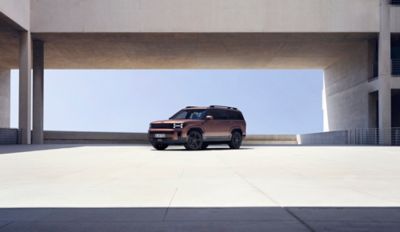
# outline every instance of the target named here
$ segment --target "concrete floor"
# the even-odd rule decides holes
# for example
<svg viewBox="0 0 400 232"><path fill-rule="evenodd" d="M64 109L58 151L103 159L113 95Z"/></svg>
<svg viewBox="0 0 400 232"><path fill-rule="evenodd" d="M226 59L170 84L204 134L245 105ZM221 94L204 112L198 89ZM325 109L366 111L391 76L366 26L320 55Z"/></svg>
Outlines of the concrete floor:
<svg viewBox="0 0 400 232"><path fill-rule="evenodd" d="M400 147L278 147L248 147L238 150L219 148L203 151L188 152L179 147L158 152L147 146L102 146L45 145L41 146L0 146L0 231L201 231L390 231L400 231Z"/></svg>

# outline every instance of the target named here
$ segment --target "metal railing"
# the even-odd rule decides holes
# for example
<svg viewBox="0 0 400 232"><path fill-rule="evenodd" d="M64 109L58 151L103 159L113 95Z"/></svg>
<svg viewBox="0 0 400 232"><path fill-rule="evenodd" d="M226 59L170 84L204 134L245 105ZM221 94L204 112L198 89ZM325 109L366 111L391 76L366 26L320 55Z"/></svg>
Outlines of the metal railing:
<svg viewBox="0 0 400 232"><path fill-rule="evenodd" d="M396 77L400 77L400 59L392 59L392 76Z"/></svg>
<svg viewBox="0 0 400 232"><path fill-rule="evenodd" d="M11 144L18 144L19 142L19 133L18 129L2 128L0 128L0 145Z"/></svg>
<svg viewBox="0 0 400 232"><path fill-rule="evenodd" d="M348 130L348 142L349 144L358 145L381 145L385 144L384 138L390 138L391 145L398 146L400 146L400 128L389 128L385 129L371 128L358 128L356 129Z"/></svg>

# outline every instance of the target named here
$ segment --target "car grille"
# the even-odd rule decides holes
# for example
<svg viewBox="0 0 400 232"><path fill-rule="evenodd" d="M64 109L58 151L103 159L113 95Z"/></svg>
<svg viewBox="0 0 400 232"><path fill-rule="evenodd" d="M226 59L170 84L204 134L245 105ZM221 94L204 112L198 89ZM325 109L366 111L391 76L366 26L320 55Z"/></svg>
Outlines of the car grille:
<svg viewBox="0 0 400 232"><path fill-rule="evenodd" d="M173 129L173 124L169 123L158 123L156 124L151 124L151 128L156 129Z"/></svg>

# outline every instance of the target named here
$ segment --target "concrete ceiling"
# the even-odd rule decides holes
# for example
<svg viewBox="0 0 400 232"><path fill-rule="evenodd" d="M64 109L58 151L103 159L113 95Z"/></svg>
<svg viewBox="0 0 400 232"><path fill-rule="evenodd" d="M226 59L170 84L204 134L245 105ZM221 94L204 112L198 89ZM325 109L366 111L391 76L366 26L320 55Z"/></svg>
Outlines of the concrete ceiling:
<svg viewBox="0 0 400 232"><path fill-rule="evenodd" d="M133 34L129 33L123 34L102 34L96 33L88 34L79 33L75 34L34 34L32 38L45 40L45 68L50 69L243 69L266 68L298 69L309 68L325 68L368 40L377 36L376 34L363 33L353 34L338 34L334 33L322 34L264 34L260 33L208 34L187 34L159 33ZM0 65L17 69L18 39L15 33L9 32L0 32Z"/></svg>

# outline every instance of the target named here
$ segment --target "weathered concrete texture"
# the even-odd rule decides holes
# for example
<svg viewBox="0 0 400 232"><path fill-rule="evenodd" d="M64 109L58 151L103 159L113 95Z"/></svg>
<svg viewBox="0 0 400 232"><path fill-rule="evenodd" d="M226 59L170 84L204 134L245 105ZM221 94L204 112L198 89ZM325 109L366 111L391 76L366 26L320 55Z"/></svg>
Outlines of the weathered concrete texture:
<svg viewBox="0 0 400 232"><path fill-rule="evenodd" d="M372 77L371 69L372 65L370 57L372 52L370 41L364 41L348 51L348 55L325 69L324 78L326 105L326 111L323 112L328 116L323 118L328 120L327 124L330 131L337 130L345 130L355 128L368 128L369 124L368 97L369 92L368 79Z"/></svg>
<svg viewBox="0 0 400 232"><path fill-rule="evenodd" d="M10 126L10 70L8 69L1 69L0 67L0 128L9 128Z"/></svg>
<svg viewBox="0 0 400 232"><path fill-rule="evenodd" d="M379 32L379 0L245 0L159 0L72 0L68 1L62 0L32 0L32 32L129 32L234 32L365 32Z"/></svg>
<svg viewBox="0 0 400 232"><path fill-rule="evenodd" d="M246 34L170 34L34 34L34 38L43 40L46 44L45 55L46 68L79 68L120 69L124 68L151 69L233 69L256 68L284 68L294 69L309 68L322 69L338 61L356 46L371 38L377 38L374 34L262 34L253 33Z"/></svg>

